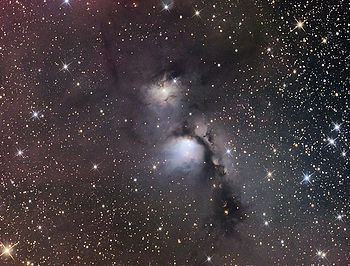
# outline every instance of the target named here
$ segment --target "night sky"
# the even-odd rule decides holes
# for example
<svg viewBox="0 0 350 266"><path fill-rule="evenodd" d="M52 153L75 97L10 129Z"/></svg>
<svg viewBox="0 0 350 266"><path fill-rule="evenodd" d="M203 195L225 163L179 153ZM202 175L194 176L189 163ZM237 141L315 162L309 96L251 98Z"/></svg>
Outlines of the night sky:
<svg viewBox="0 0 350 266"><path fill-rule="evenodd" d="M350 148L349 144L350 132L350 1L239 0L1 0L0 9L0 265L217 265L341 265L350 265Z"/></svg>

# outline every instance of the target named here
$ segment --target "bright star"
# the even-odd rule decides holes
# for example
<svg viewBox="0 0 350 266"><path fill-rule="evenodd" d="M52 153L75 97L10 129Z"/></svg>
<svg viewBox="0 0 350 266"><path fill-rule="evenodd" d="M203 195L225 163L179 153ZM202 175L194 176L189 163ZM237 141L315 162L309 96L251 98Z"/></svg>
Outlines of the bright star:
<svg viewBox="0 0 350 266"><path fill-rule="evenodd" d="M16 156L18 156L23 157L24 155L24 150L18 149L17 150Z"/></svg>
<svg viewBox="0 0 350 266"><path fill-rule="evenodd" d="M71 6L70 1L71 0L64 0L61 5L66 5Z"/></svg>
<svg viewBox="0 0 350 266"><path fill-rule="evenodd" d="M336 142L334 141L337 139L330 138L328 137L327 139L328 143L327 147L328 145L335 146L336 146Z"/></svg>
<svg viewBox="0 0 350 266"><path fill-rule="evenodd" d="M267 171L267 173L265 177L267 177L268 181L270 181L270 180L273 176L274 171Z"/></svg>
<svg viewBox="0 0 350 266"><path fill-rule="evenodd" d="M310 175L304 175L304 180L306 181L310 181Z"/></svg>
<svg viewBox="0 0 350 266"><path fill-rule="evenodd" d="M173 6L173 2L166 1L169 2L169 3L162 2L163 10L164 12L164 10L169 11L170 11L170 10Z"/></svg>
<svg viewBox="0 0 350 266"><path fill-rule="evenodd" d="M338 221L342 221L343 217L343 215L339 214L336 216L336 218Z"/></svg>
<svg viewBox="0 0 350 266"><path fill-rule="evenodd" d="M335 131L340 132L341 124L335 123L333 123L334 127L333 126L333 131Z"/></svg>
<svg viewBox="0 0 350 266"><path fill-rule="evenodd" d="M325 259L327 254L327 252L322 251L318 250L320 251L317 251L317 256L321 259Z"/></svg>
<svg viewBox="0 0 350 266"><path fill-rule="evenodd" d="M2 254L1 252L0 257L4 256L8 256L12 258L14 260L13 256L12 255L13 248L18 245L18 241L16 244L12 245L5 246L4 244L0 242L0 244L3 248L2 249Z"/></svg>
<svg viewBox="0 0 350 266"><path fill-rule="evenodd" d="M225 154L231 157L232 157L232 149L226 148Z"/></svg>
<svg viewBox="0 0 350 266"><path fill-rule="evenodd" d="M193 17L196 16L196 17L200 17L202 10L194 10L194 13Z"/></svg>
<svg viewBox="0 0 350 266"><path fill-rule="evenodd" d="M32 115L31 118L34 119L40 119L40 112L38 111L32 111Z"/></svg>
<svg viewBox="0 0 350 266"><path fill-rule="evenodd" d="M98 171L99 169L99 164L93 163L92 169L90 170L94 171Z"/></svg>
<svg viewBox="0 0 350 266"><path fill-rule="evenodd" d="M208 256L206 260L207 262L211 262L212 261L212 257Z"/></svg>
<svg viewBox="0 0 350 266"><path fill-rule="evenodd" d="M303 29L301 30L305 31L304 28L305 21L297 20L296 19L296 24L295 29Z"/></svg>
<svg viewBox="0 0 350 266"><path fill-rule="evenodd" d="M61 69L59 70L62 71L66 71L70 72L69 69L70 64L71 66L71 61L70 63L66 64L68 63L62 63L63 65Z"/></svg>
<svg viewBox="0 0 350 266"><path fill-rule="evenodd" d="M307 183L311 184L311 178L313 174L307 174L303 173L303 178L302 183Z"/></svg>

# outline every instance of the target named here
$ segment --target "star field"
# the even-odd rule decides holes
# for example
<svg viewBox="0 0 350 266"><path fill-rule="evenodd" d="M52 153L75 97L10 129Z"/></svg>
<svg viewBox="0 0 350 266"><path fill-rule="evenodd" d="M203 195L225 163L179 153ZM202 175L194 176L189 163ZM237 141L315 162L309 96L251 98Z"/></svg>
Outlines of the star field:
<svg viewBox="0 0 350 266"><path fill-rule="evenodd" d="M349 1L223 0L134 0L54 0L10 1L0 2L0 265L295 265L350 265L350 181L349 176L350 96L349 91L350 45Z"/></svg>

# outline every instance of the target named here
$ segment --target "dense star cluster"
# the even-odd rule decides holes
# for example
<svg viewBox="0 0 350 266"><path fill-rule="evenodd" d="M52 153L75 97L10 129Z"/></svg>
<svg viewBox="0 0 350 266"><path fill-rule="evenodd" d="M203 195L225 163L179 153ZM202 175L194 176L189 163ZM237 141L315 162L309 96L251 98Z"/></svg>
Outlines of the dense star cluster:
<svg viewBox="0 0 350 266"><path fill-rule="evenodd" d="M350 181L349 177L350 97L349 89L350 71L350 1L224 0L30 0L9 0L0 2L0 179L0 265L312 265L350 265Z"/></svg>

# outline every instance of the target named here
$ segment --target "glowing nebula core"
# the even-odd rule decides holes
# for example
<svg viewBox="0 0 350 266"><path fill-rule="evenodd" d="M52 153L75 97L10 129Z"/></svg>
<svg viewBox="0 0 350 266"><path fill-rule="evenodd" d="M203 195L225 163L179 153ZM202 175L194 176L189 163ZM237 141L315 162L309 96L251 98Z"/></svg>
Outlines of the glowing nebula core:
<svg viewBox="0 0 350 266"><path fill-rule="evenodd" d="M184 137L179 137L171 139L164 147L164 152L168 166L171 171L175 170L181 170L186 172L189 171L193 171L200 170L204 161L204 148L195 138L188 136Z"/></svg>
<svg viewBox="0 0 350 266"><path fill-rule="evenodd" d="M168 106L176 106L178 103L180 99L180 89L179 85L175 79L173 80L169 80L165 78L163 78L163 79L156 83L151 85L151 86L148 92L148 96L152 104L163 107Z"/></svg>

